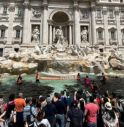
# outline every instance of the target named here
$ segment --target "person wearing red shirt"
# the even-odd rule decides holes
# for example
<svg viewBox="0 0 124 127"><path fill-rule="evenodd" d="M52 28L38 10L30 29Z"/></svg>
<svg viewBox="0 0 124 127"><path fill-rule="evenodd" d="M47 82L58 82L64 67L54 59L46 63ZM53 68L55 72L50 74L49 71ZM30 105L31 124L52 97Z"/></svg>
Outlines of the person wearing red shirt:
<svg viewBox="0 0 124 127"><path fill-rule="evenodd" d="M99 112L99 107L94 103L94 99L91 95L90 99L90 103L86 104L85 107L84 119L87 123L87 127L97 127L97 116Z"/></svg>
<svg viewBox="0 0 124 127"><path fill-rule="evenodd" d="M85 86L90 86L91 82L91 80L87 75L84 79L84 82Z"/></svg>

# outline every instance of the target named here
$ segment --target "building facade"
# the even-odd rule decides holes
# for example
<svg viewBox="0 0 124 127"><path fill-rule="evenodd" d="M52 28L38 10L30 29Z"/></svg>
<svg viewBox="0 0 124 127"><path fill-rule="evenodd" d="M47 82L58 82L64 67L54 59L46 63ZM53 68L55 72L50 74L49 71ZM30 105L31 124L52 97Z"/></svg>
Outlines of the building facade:
<svg viewBox="0 0 124 127"><path fill-rule="evenodd" d="M119 51L124 51L124 0L84 0L14 0L5 0L7 1L0 0L0 56L3 56L11 51L17 51L22 50L27 48L32 50L37 43L40 47L44 46L51 45L55 43L56 37L56 31L60 26L63 32L63 36L68 44L69 45L85 45L85 43L89 43L90 47L98 47L102 46L106 50L110 49L111 46L116 46Z"/></svg>

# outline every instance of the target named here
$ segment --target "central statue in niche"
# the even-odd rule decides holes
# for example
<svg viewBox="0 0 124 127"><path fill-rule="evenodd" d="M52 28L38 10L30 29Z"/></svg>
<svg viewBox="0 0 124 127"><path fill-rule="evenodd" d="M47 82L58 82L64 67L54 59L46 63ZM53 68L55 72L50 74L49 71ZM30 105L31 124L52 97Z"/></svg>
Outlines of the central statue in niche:
<svg viewBox="0 0 124 127"><path fill-rule="evenodd" d="M65 51L65 39L63 33L62 26L58 26L60 27L56 29L55 34L56 45L54 46L58 49L56 50L63 52L61 51Z"/></svg>

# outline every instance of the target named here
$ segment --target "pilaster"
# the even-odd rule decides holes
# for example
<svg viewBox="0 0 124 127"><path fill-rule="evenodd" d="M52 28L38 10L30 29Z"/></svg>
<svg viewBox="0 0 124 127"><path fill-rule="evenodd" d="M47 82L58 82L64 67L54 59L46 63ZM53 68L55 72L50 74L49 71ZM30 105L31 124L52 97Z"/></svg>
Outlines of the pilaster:
<svg viewBox="0 0 124 127"><path fill-rule="evenodd" d="M9 7L8 11L9 9L9 20L8 31L7 44L12 44L13 40L13 24L14 18L15 4L14 3L10 3Z"/></svg>
<svg viewBox="0 0 124 127"><path fill-rule="evenodd" d="M30 19L30 5L29 0L25 0L24 3L24 9L25 7L24 13L23 26L23 44L27 44L31 42L31 32Z"/></svg>
<svg viewBox="0 0 124 127"><path fill-rule="evenodd" d="M104 30L105 28L104 33L105 45L108 46L109 44L109 37L108 24L108 20L107 11L107 7L103 7L103 11L104 19Z"/></svg>
<svg viewBox="0 0 124 127"><path fill-rule="evenodd" d="M93 3L95 2L91 3L91 26L92 40L92 44L95 45L96 43L96 29L95 25L96 27L95 16L95 3Z"/></svg>
<svg viewBox="0 0 124 127"><path fill-rule="evenodd" d="M118 45L122 45L122 39L120 25L120 18L119 11L119 7L115 7L116 20L117 24L117 37Z"/></svg>
<svg viewBox="0 0 124 127"><path fill-rule="evenodd" d="M79 45L81 41L80 38L80 27L79 20L80 22L79 8L78 1L76 0L74 2L74 31L75 35L74 36L74 40L75 42L74 43L78 45Z"/></svg>
<svg viewBox="0 0 124 127"><path fill-rule="evenodd" d="M47 22L48 18L48 4L47 0L43 0L43 22L42 26L43 24L42 29L43 27L42 37L43 41L42 39L42 44L47 45L48 43L48 20Z"/></svg>

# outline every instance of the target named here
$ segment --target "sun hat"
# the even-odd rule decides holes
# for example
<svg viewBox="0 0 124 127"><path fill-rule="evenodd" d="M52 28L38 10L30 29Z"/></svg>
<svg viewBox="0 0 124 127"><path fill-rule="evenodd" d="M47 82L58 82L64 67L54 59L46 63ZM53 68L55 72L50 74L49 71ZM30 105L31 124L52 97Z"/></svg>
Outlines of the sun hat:
<svg viewBox="0 0 124 127"><path fill-rule="evenodd" d="M112 106L110 102L106 102L105 104L105 108L108 110L112 110Z"/></svg>
<svg viewBox="0 0 124 127"><path fill-rule="evenodd" d="M39 97L39 99L43 97L41 94Z"/></svg>

